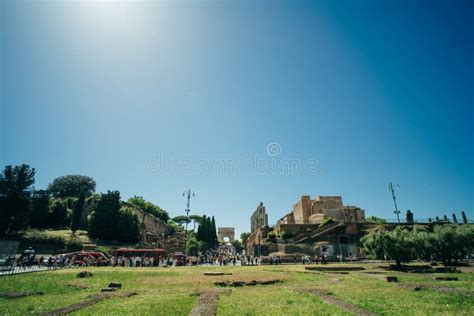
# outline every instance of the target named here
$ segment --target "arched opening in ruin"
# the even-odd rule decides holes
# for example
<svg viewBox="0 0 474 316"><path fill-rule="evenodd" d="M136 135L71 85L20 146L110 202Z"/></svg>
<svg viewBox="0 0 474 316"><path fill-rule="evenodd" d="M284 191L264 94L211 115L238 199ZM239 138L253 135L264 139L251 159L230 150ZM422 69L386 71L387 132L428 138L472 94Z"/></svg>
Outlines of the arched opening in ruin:
<svg viewBox="0 0 474 316"><path fill-rule="evenodd" d="M349 250L348 248L349 240L348 236L341 236L339 237L340 249L340 254L344 257L348 257L349 255Z"/></svg>

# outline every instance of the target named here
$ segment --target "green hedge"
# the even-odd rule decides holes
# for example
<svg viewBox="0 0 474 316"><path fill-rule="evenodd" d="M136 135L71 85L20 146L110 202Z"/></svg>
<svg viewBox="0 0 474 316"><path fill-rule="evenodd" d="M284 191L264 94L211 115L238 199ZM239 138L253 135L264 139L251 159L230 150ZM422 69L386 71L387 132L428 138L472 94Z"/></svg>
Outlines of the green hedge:
<svg viewBox="0 0 474 316"><path fill-rule="evenodd" d="M80 239L76 237L73 237L67 242L66 247L67 251L74 252L83 250L83 245Z"/></svg>
<svg viewBox="0 0 474 316"><path fill-rule="evenodd" d="M48 245L55 246L59 248L65 248L66 244L66 240L62 237L58 236L50 236L43 233L39 231L33 230L32 230L25 233L21 236L20 241L23 243L31 243L43 245Z"/></svg>

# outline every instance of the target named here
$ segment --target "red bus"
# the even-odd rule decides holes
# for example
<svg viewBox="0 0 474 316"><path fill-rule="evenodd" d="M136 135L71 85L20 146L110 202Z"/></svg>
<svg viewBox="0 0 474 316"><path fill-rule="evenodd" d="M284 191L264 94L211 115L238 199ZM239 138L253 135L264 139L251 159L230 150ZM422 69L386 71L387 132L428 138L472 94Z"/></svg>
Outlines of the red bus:
<svg viewBox="0 0 474 316"><path fill-rule="evenodd" d="M159 261L163 256L165 252L165 250L160 248L144 249L143 249L120 248L116 250L116 257L124 256L125 257L136 257L134 256L143 257L151 257L153 258L155 263L158 263Z"/></svg>

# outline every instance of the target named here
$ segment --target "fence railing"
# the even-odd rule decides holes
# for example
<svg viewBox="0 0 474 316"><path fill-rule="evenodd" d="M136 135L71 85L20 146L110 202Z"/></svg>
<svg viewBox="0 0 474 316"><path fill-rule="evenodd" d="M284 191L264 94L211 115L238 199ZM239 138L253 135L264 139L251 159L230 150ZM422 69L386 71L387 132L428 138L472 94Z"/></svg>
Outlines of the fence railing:
<svg viewBox="0 0 474 316"><path fill-rule="evenodd" d="M72 265L70 266L52 266L38 265L22 266L18 265L11 268L6 268L0 269L0 276L14 275L19 274L46 271L53 270L68 269L75 268L77 267Z"/></svg>
<svg viewBox="0 0 474 316"><path fill-rule="evenodd" d="M413 223L427 224L430 223L446 223L446 222L450 223L454 223L454 221L453 220L448 218L447 222L444 218L435 219L437 218L417 218L413 220ZM387 223L398 223L398 219L394 218L388 218L384 219ZM411 224L407 222L405 218L400 218L400 223L403 224ZM472 219L467 219L468 224L474 224L474 220ZM457 222L459 224L464 224L463 220L458 219Z"/></svg>

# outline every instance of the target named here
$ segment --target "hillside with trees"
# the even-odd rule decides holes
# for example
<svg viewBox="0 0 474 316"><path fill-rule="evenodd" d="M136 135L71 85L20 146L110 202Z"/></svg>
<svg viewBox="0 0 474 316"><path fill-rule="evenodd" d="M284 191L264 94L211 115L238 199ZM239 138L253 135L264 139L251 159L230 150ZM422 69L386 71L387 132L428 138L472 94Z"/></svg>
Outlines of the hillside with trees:
<svg viewBox="0 0 474 316"><path fill-rule="evenodd" d="M51 182L46 190L34 190L36 169L24 164L17 166L6 166L0 176L0 236L15 235L24 238L32 238L37 242L45 242L64 246L67 241L50 234L40 234L39 230L60 230L69 229L73 232L71 239L78 240L74 235L80 230L89 232L89 237L99 240L129 243L137 243L140 239L140 223L136 212L122 202L119 191L109 191L101 194L95 193L96 183L91 177L80 175L69 175L58 177ZM135 196L127 200L130 204L162 221L165 226L169 220L169 215L165 210L139 196ZM26 233L32 229L32 233Z"/></svg>

